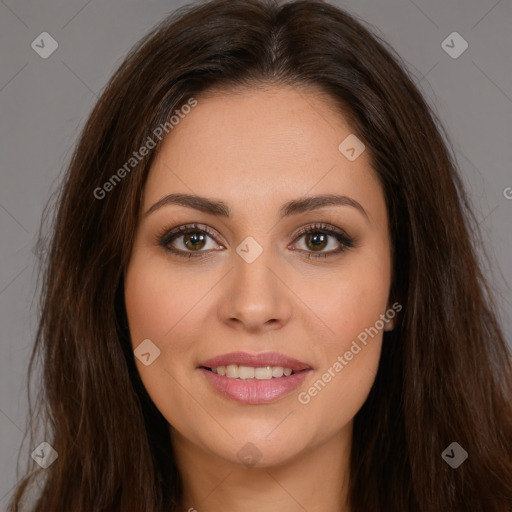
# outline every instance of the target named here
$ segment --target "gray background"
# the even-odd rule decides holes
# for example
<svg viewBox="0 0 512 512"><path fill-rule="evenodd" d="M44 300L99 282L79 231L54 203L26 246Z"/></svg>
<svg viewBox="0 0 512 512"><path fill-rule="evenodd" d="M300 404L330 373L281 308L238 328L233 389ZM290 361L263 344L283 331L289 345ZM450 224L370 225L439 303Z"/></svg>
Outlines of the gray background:
<svg viewBox="0 0 512 512"><path fill-rule="evenodd" d="M26 370L37 319L34 244L42 210L64 169L79 131L105 83L129 48L157 22L186 1L98 0L0 0L0 337L0 509L4 510L16 480L17 453L23 437L27 409L26 388ZM509 344L512 312L512 294L507 284L512 282L510 219L512 211L512 184L512 0L341 0L332 2L361 17L392 45L405 60L421 89L447 128L481 228L491 263L486 269L497 295ZM58 43L58 48L48 59L42 59L30 45L43 32L48 32ZM453 58L442 48L442 42L456 30L470 45L458 58ZM459 43L448 40L447 44L459 49Z"/></svg>

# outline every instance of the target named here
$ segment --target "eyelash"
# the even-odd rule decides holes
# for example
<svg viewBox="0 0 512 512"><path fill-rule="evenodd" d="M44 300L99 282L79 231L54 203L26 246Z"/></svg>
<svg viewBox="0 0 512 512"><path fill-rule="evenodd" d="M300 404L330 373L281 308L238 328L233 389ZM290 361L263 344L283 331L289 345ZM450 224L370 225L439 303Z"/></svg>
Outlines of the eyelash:
<svg viewBox="0 0 512 512"><path fill-rule="evenodd" d="M167 252L184 258L203 257L203 253L209 251L185 251L173 248L170 244L182 235L191 233L202 232L209 236L210 238L215 239L214 233L207 226L195 224L184 225L172 230L164 229L156 235L155 242ZM341 230L331 228L328 224L319 223L302 228L296 236L295 242L305 235L312 233L319 233L334 237L341 245L339 249L321 253L318 253L306 251L307 257L311 259L326 258L338 255L350 248L355 248L355 240Z"/></svg>

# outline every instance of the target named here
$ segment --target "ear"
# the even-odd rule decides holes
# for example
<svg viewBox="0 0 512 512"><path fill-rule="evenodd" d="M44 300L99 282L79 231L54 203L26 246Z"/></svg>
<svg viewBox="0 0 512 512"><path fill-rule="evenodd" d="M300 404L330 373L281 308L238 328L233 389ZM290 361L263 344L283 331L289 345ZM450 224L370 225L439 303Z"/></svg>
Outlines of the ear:
<svg viewBox="0 0 512 512"><path fill-rule="evenodd" d="M394 329L395 325L395 323L394 318L387 318L385 322L384 331L391 331ZM388 309L393 309L388 305L386 309L386 312L390 310Z"/></svg>
<svg viewBox="0 0 512 512"><path fill-rule="evenodd" d="M387 319L386 323L385 324L384 331L391 331L393 330L395 325L394 323L394 319Z"/></svg>

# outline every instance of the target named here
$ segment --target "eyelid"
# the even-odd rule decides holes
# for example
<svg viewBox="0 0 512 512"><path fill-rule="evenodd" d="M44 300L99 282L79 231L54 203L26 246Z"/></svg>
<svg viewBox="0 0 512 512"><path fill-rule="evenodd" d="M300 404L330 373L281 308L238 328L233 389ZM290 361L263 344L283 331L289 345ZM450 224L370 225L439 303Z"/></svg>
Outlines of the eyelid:
<svg viewBox="0 0 512 512"><path fill-rule="evenodd" d="M299 237L303 235L312 231L321 231L328 232L330 231L336 233L349 239L353 239L346 232L346 231L328 222L317 222L312 224L306 224L298 229L295 234L289 235L294 237L294 240Z"/></svg>

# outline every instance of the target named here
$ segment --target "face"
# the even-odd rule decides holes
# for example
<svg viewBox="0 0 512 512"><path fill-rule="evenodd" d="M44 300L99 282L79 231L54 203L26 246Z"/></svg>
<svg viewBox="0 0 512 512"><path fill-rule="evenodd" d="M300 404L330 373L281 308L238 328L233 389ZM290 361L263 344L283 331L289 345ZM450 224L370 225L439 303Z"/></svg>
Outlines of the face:
<svg viewBox="0 0 512 512"><path fill-rule="evenodd" d="M281 87L197 96L197 104L167 135L153 164L145 186L139 222L130 262L125 275L125 302L137 367L149 395L170 425L173 444L232 463L250 463L262 467L283 463L310 451L334 438L350 440L353 418L366 399L377 372L383 331L393 326L381 320L390 306L391 252L387 213L382 189L370 165L368 151L360 149L352 138L338 147L353 131L328 98L313 90ZM342 197L336 201L306 200L328 195ZM182 194L180 202L172 201L171 194Z"/></svg>

